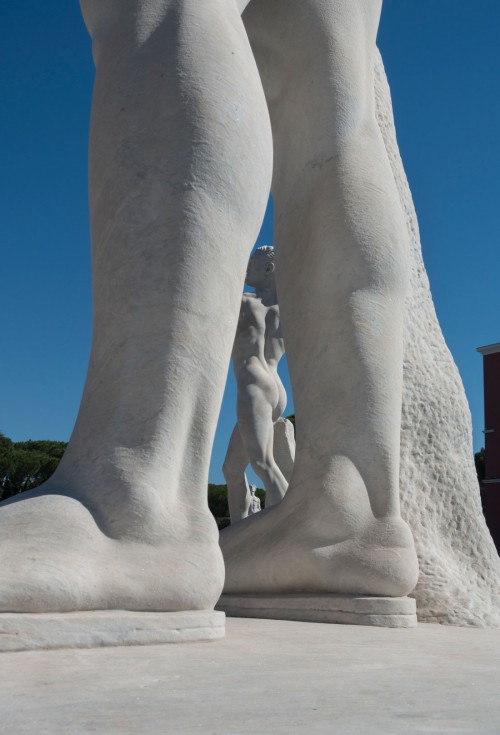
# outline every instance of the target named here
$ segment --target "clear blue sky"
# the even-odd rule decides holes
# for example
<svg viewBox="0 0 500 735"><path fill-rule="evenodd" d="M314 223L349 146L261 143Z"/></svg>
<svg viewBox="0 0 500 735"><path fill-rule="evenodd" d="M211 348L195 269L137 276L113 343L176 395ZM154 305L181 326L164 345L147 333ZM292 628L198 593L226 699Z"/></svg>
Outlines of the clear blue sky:
<svg viewBox="0 0 500 735"><path fill-rule="evenodd" d="M2 117L0 126L3 149L1 175L2 308L0 378L0 430L13 439L68 439L76 416L86 369L91 335L91 303L86 161L89 113L93 76L90 46L76 0L25 0L0 3ZM420 219L424 255L442 328L463 378L473 414L475 448L481 447L483 422L481 357L474 350L479 345L500 341L499 305L500 165L500 56L499 51L500 3L496 0L423 0L386 0L379 39L393 93L399 140ZM234 382L230 377L215 443L210 480L223 481L220 469L234 419ZM259 243L272 243L271 216L266 217Z"/></svg>

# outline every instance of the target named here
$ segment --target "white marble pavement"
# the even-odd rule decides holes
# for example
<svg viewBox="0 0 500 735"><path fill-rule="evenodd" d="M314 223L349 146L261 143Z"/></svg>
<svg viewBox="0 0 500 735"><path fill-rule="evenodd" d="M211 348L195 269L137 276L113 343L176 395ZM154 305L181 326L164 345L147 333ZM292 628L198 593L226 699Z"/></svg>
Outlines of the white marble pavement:
<svg viewBox="0 0 500 735"><path fill-rule="evenodd" d="M227 620L227 639L213 643L78 650L37 651L1 654L0 727L1 735L81 735L190 734L219 735L285 735L325 733L339 735L390 735L430 733L496 735L500 732L500 654L500 631L421 624L418 628L393 630L371 627L238 619Z"/></svg>

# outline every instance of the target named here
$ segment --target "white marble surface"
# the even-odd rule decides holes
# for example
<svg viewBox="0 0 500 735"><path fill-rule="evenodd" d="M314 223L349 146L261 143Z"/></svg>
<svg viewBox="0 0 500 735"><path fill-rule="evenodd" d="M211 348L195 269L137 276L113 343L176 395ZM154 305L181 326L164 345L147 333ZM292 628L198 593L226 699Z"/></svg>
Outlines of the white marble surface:
<svg viewBox="0 0 500 735"><path fill-rule="evenodd" d="M213 643L194 643L187 645L71 651L30 652L1 655L0 724L1 735L166 735L376 735L497 735L500 730L500 700L498 696L500 632L423 624L412 630L398 630L275 621L227 619L227 639Z"/></svg>

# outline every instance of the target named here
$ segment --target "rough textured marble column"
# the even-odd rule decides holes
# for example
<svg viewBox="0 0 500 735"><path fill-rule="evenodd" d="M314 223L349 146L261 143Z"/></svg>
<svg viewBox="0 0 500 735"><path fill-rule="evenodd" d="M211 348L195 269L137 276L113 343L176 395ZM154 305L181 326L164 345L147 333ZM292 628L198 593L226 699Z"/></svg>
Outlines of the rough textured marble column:
<svg viewBox="0 0 500 735"><path fill-rule="evenodd" d="M419 560L420 576L415 592L419 619L465 625L500 625L500 561L483 517L477 478L473 458L471 417L460 375L446 344L438 322L422 257L418 223L410 191L397 145L390 94L381 57L376 62L377 118L383 135L406 216L411 254L411 274L406 309L400 480L401 512L413 531Z"/></svg>

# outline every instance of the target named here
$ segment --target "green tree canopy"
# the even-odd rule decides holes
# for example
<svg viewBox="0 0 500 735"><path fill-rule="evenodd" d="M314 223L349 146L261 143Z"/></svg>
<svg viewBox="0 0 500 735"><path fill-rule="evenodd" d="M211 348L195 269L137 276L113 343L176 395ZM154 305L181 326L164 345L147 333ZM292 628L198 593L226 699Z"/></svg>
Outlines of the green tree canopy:
<svg viewBox="0 0 500 735"><path fill-rule="evenodd" d="M5 500L17 494L36 487L46 481L55 471L67 447L67 443L47 440L15 442L0 432L0 500ZM226 485L208 484L208 501L209 507L217 522L219 529L229 525L229 511ZM264 508L265 492L258 488L257 494L260 498Z"/></svg>
<svg viewBox="0 0 500 735"><path fill-rule="evenodd" d="M29 440L24 442L15 442L0 433L0 500L4 500L19 493L36 487L44 482L52 475L59 463L67 446L65 442L50 441L46 440L38 441Z"/></svg>
<svg viewBox="0 0 500 735"><path fill-rule="evenodd" d="M216 520L220 530L230 524L229 510L226 485L208 484L208 500L209 508ZM257 487L256 494L261 502L261 507L265 508L265 491Z"/></svg>

